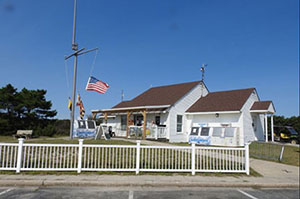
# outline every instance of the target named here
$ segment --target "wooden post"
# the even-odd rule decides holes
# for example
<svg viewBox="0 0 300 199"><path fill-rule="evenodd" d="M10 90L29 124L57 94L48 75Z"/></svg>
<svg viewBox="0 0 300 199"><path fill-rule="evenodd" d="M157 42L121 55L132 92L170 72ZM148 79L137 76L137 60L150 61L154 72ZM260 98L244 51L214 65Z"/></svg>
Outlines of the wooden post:
<svg viewBox="0 0 300 199"><path fill-rule="evenodd" d="M107 113L105 111L104 116L105 124L107 124Z"/></svg>
<svg viewBox="0 0 300 199"><path fill-rule="evenodd" d="M146 115L146 110L144 110L143 113L143 122L144 120L143 127L143 134L142 139L145 140L146 136L146 124L147 120Z"/></svg>
<svg viewBox="0 0 300 199"><path fill-rule="evenodd" d="M128 139L129 133L129 124L130 116L130 112L127 111L127 115L126 126L126 136Z"/></svg>
<svg viewBox="0 0 300 199"><path fill-rule="evenodd" d="M95 120L96 118L97 113L93 112L92 113L92 119Z"/></svg>

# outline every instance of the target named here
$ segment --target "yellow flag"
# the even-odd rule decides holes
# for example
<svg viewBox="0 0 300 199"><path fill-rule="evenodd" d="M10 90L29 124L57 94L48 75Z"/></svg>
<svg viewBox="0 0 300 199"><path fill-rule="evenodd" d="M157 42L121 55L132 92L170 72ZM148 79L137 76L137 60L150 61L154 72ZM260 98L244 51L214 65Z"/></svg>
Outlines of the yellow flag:
<svg viewBox="0 0 300 199"><path fill-rule="evenodd" d="M72 109L72 103L70 98L69 97L68 103L68 107L71 112Z"/></svg>

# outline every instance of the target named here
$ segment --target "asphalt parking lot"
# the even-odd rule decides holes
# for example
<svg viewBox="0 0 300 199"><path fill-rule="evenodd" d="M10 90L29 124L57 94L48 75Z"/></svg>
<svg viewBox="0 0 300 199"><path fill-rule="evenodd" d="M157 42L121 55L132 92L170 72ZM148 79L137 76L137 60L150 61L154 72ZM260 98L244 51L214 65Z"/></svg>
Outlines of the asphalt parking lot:
<svg viewBox="0 0 300 199"><path fill-rule="evenodd" d="M276 199L299 199L299 189L264 189L242 188L192 188L170 187L155 188L137 187L0 187L0 198L7 199L20 199L18 198L26 199L49 198L61 198L66 199L70 198L74 199L81 198L86 198L93 199L91 198L112 199L155 199L159 198L166 199L194 199L198 198L209 199L213 198L232 199L236 198L255 199L265 199L269 198Z"/></svg>

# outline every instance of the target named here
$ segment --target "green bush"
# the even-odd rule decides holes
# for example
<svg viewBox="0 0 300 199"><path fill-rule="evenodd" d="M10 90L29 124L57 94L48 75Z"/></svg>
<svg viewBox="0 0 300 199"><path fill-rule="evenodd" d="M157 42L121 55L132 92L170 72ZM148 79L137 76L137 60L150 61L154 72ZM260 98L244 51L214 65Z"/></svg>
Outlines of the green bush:
<svg viewBox="0 0 300 199"><path fill-rule="evenodd" d="M70 129L70 120L56 120L54 124L55 125L56 135L69 135Z"/></svg>
<svg viewBox="0 0 300 199"><path fill-rule="evenodd" d="M36 137L43 136L47 136L51 137L55 135L56 134L56 130L54 125L52 124L48 124L47 126L43 128L39 127L37 127L37 128L33 130L33 136Z"/></svg>

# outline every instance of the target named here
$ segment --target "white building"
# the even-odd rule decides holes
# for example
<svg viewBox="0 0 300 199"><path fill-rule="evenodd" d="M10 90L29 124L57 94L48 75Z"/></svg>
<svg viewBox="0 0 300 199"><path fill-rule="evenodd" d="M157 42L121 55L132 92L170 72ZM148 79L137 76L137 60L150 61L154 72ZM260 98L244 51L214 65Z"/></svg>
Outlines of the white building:
<svg viewBox="0 0 300 199"><path fill-rule="evenodd" d="M267 126L265 120L267 120L267 114L273 115L275 111L272 101L260 101L255 88L215 92L209 92L205 84L200 81L192 82L179 84L155 87L151 88L140 95L129 101L123 101L110 109L96 110L92 111L94 118L97 113L102 113L102 117L108 126L112 126L112 130L117 136L128 137L137 137L141 136L144 139L166 139L170 142L182 142L195 141L199 144L221 145L242 146L244 143L255 140L268 140L268 136L265 136L267 130ZM272 125L274 120L271 120Z"/></svg>

